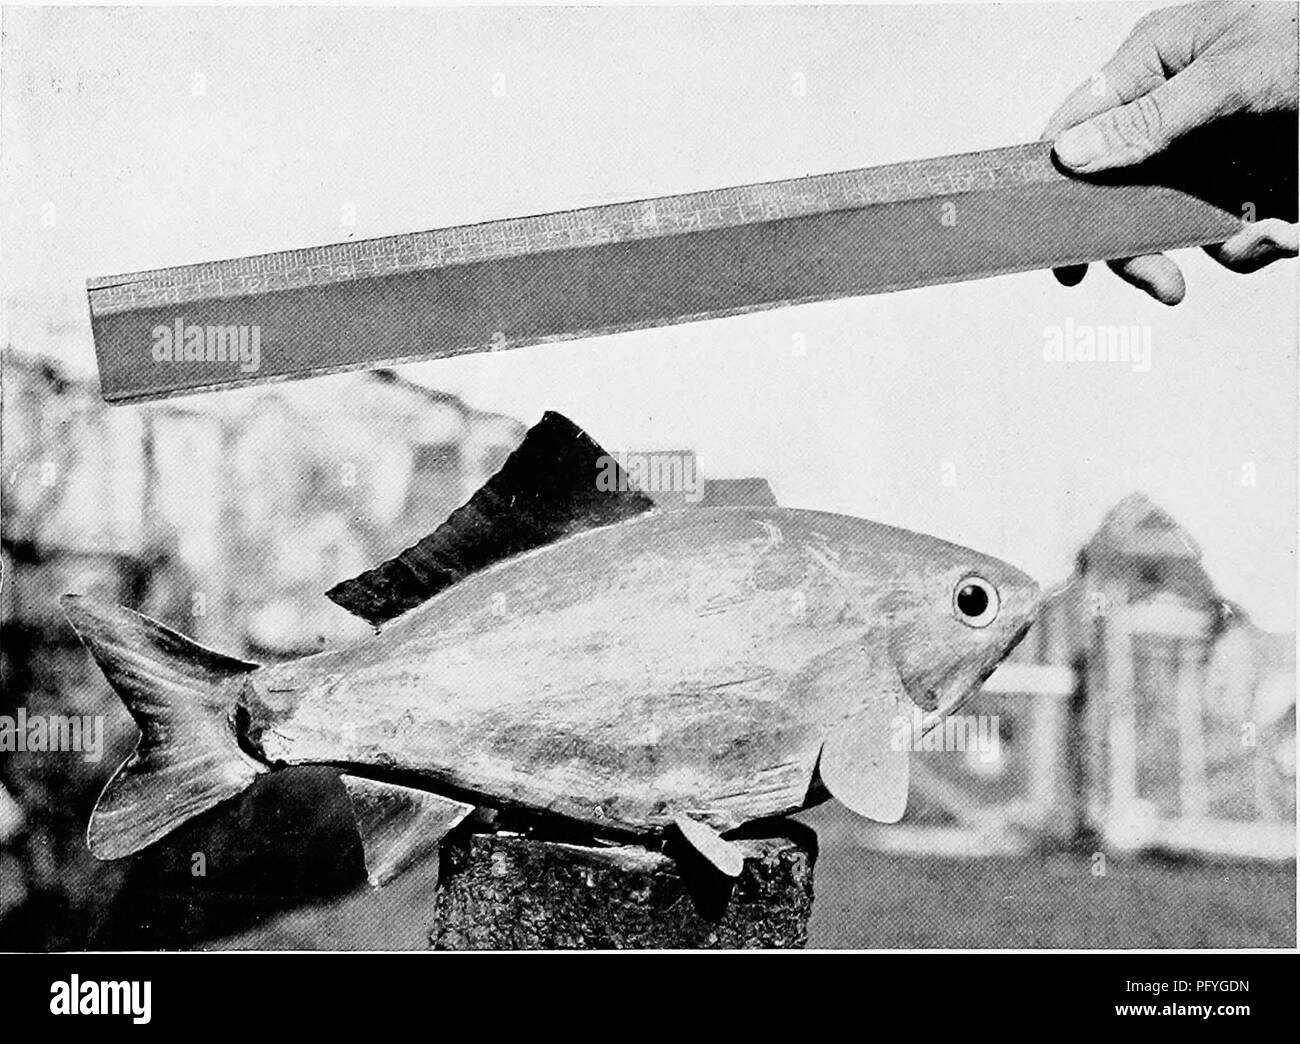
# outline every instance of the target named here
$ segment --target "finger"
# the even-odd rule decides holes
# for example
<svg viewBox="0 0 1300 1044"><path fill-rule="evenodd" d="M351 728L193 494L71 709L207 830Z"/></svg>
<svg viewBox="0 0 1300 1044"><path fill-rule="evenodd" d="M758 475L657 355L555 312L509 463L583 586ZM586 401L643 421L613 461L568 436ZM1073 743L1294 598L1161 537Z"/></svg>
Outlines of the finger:
<svg viewBox="0 0 1300 1044"><path fill-rule="evenodd" d="M1041 138L1054 140L1066 129L1111 109L1131 101L1155 88L1165 77L1158 55L1146 31L1139 27L1126 39L1108 62L1073 91L1051 117Z"/></svg>
<svg viewBox="0 0 1300 1044"><path fill-rule="evenodd" d="M1180 268L1170 259L1161 253L1109 261L1108 266L1125 281L1142 290L1155 299L1166 305L1175 305L1182 301L1185 295L1185 283Z"/></svg>
<svg viewBox="0 0 1300 1044"><path fill-rule="evenodd" d="M1300 250L1300 226L1273 217L1248 225L1222 244L1205 247L1206 252L1221 264L1235 272L1246 274L1256 271L1277 260L1296 257Z"/></svg>
<svg viewBox="0 0 1300 1044"><path fill-rule="evenodd" d="M1106 76L1105 71L1101 70L1095 73L1075 89L1050 118L1041 136L1041 140L1054 140L1065 130L1099 114L1124 103L1124 99L1119 96Z"/></svg>
<svg viewBox="0 0 1300 1044"><path fill-rule="evenodd" d="M1062 164L1080 173L1092 173L1139 163L1160 152L1180 136L1231 111L1238 104L1235 93L1225 86L1225 79L1212 61L1202 60L1132 101L1087 120L1063 132L1056 140L1055 153Z"/></svg>
<svg viewBox="0 0 1300 1044"><path fill-rule="evenodd" d="M1085 263L1084 265L1071 265L1063 266L1053 269L1053 275L1063 286L1070 287L1078 285L1086 275L1088 267Z"/></svg>

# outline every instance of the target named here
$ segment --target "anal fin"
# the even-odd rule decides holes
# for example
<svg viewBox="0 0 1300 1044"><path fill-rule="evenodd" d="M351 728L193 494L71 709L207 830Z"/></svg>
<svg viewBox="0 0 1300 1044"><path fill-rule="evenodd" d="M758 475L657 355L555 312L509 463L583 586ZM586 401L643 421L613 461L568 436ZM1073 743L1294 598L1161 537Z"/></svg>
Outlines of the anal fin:
<svg viewBox="0 0 1300 1044"><path fill-rule="evenodd" d="M738 878L744 870L744 855L739 847L723 838L711 827L684 814L674 816L674 824L679 832L692 848L722 874L730 878Z"/></svg>
<svg viewBox="0 0 1300 1044"><path fill-rule="evenodd" d="M436 848L441 839L474 809L473 805L442 797L430 792L345 774L341 778L348 794L363 847L367 876L372 886L381 887L397 877L421 857Z"/></svg>

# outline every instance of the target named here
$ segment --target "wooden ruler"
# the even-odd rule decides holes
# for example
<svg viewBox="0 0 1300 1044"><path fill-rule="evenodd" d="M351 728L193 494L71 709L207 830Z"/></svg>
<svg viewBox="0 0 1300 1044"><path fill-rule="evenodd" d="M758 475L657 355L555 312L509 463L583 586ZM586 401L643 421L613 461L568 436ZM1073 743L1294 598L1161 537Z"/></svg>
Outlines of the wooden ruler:
<svg viewBox="0 0 1300 1044"><path fill-rule="evenodd" d="M274 380L438 358L736 314L761 309L1219 242L1241 226L1233 214L1163 184L1100 184L1064 175L1053 163L1048 142L1001 149L143 272L91 279L88 292L103 395L110 402L132 402Z"/></svg>

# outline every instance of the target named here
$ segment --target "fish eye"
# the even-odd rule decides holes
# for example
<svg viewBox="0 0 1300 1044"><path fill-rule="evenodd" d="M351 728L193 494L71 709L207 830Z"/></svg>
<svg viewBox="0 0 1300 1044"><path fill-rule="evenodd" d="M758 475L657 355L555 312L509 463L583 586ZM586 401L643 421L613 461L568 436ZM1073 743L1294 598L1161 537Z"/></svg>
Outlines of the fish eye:
<svg viewBox="0 0 1300 1044"><path fill-rule="evenodd" d="M996 619L1000 608L1000 602L997 590L990 582L977 575L972 575L964 578L955 585L953 596L953 611L956 618L966 625L977 628L986 627Z"/></svg>

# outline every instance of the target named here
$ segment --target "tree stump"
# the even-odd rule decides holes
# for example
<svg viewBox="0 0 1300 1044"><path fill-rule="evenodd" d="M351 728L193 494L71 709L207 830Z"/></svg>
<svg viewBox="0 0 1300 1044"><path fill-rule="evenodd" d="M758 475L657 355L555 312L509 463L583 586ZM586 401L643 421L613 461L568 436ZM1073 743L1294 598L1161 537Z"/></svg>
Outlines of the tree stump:
<svg viewBox="0 0 1300 1044"><path fill-rule="evenodd" d="M738 840L746 858L742 876L733 882L723 878L681 843L660 852L636 846L598 848L534 839L515 833L466 833L444 841L430 942L435 949L579 949L794 948L806 945L816 853L815 835L791 823L790 836Z"/></svg>

